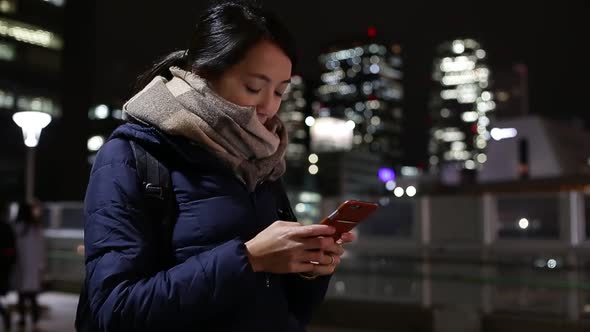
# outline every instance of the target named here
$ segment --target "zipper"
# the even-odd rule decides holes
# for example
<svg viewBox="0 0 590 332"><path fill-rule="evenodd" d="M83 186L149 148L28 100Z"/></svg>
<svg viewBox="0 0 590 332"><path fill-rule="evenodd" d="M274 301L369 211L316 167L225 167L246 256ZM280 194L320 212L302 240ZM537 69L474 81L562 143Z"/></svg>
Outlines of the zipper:
<svg viewBox="0 0 590 332"><path fill-rule="evenodd" d="M266 288L270 288L270 278L268 273L265 273L266 284Z"/></svg>

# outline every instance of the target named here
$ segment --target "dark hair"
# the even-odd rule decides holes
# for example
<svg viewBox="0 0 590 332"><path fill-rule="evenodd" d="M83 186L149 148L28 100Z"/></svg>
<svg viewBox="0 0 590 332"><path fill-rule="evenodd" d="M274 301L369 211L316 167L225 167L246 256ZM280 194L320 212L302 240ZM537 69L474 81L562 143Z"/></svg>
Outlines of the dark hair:
<svg viewBox="0 0 590 332"><path fill-rule="evenodd" d="M22 230L23 235L27 233L31 227L36 227L41 225L41 218L35 217L33 213L34 208L38 207L39 202L32 203L24 202L20 202L19 205L18 212L16 220L17 223L22 223L24 226Z"/></svg>
<svg viewBox="0 0 590 332"><path fill-rule="evenodd" d="M201 15L193 33L188 49L173 52L157 61L153 67L138 77L136 86L137 90L142 89L157 76L172 77L168 69L174 65L194 72L198 71L199 75L208 80L213 80L220 76L223 72L243 59L248 50L261 40L267 40L278 46L287 56L295 67L296 58L293 40L286 27L282 25L276 17L252 2L240 1L225 1L214 3Z"/></svg>

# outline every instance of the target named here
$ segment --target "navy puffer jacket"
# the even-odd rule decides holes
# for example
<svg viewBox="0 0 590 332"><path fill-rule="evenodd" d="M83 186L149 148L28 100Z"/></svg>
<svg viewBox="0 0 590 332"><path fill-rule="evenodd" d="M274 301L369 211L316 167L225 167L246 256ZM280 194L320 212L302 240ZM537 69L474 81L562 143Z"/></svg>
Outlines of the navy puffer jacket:
<svg viewBox="0 0 590 332"><path fill-rule="evenodd" d="M323 299L329 282L329 277L306 280L295 274L279 275L253 272L248 260L244 243L278 219L279 200L275 193L278 183L266 182L259 184L252 193L213 156L185 139L163 134L153 128L134 124L125 124L117 129L110 140L100 150L92 170L85 201L85 238L87 286L91 311L101 331L304 331L312 312ZM153 154L169 168L177 212L172 241L175 263L172 268L163 271L156 263L158 255L156 226L146 221L146 209L141 186L136 171L130 140L136 141Z"/></svg>

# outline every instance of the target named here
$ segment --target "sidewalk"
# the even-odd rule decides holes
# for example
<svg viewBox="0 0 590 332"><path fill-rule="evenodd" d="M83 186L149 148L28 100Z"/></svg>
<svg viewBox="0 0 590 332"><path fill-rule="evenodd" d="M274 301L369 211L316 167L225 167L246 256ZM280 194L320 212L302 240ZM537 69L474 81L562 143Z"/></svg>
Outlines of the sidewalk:
<svg viewBox="0 0 590 332"><path fill-rule="evenodd" d="M47 292L40 295L38 299L39 303L42 307L42 316L36 329L29 325L25 328L21 329L16 326L17 319L16 309L17 297L15 293L11 293L3 299L4 303L13 311L13 327L12 331L19 332L75 332L74 325L74 320L78 299L78 295L58 292ZM310 327L308 332L371 332L366 330L361 331L357 330L349 329L344 330L340 328L334 329L322 327ZM0 325L0 331L3 331L2 323Z"/></svg>
<svg viewBox="0 0 590 332"><path fill-rule="evenodd" d="M78 299L78 295L54 292L47 292L41 294L38 299L40 305L43 309L42 316L36 329L32 328L29 323L25 329L21 329L16 326L17 319L16 308L17 297L15 293L10 293L3 301L9 307L13 309L13 331L24 332L74 332L74 320Z"/></svg>

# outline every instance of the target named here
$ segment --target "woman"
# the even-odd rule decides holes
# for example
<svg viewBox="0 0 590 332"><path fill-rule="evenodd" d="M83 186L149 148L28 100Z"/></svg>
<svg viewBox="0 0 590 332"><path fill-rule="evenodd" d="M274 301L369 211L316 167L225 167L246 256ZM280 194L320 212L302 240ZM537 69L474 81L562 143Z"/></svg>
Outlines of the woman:
<svg viewBox="0 0 590 332"><path fill-rule="evenodd" d="M342 244L353 240L352 234L346 232L336 244L330 236L335 230L325 225L304 225L279 219L281 196L280 178L285 170L284 155L287 143L287 133L277 116L282 94L288 86L294 61L294 53L289 35L274 17L251 5L237 2L226 2L211 6L200 18L188 49L172 53L140 78L142 90L127 102L123 109L132 123L119 127L97 156L87 190L85 236L87 287L91 312L101 331L304 331L314 309L322 301L330 279L343 253ZM174 267L163 269L155 265L158 250L154 243L158 236L154 227L145 221L145 206L130 143L131 139L145 148L169 169L176 211L172 240Z"/></svg>
<svg viewBox="0 0 590 332"><path fill-rule="evenodd" d="M15 274L16 275L15 282L18 293L18 308L19 316L18 326L24 326L26 322L26 317L25 302L29 302L32 321L36 325L40 317L40 309L37 300L37 296L41 290L42 278L42 272L45 266L45 251L42 221L42 206L37 200L32 203L20 203L15 228L17 248L16 249L17 256Z"/></svg>

